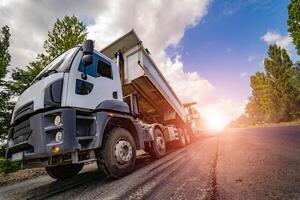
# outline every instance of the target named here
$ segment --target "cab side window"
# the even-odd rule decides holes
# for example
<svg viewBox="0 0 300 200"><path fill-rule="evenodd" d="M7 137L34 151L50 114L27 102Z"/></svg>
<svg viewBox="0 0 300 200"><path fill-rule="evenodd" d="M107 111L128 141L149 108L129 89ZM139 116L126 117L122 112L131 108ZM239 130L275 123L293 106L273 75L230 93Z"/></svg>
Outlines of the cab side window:
<svg viewBox="0 0 300 200"><path fill-rule="evenodd" d="M107 62L105 62L102 60L98 60L97 71L100 76L112 79L111 64Z"/></svg>
<svg viewBox="0 0 300 200"><path fill-rule="evenodd" d="M86 71L87 75L97 78L98 77L104 77L108 78L113 79L112 74L112 72L111 63L100 56L96 54L94 54L93 57L93 63L90 65L86 67ZM82 62L81 62L78 70L83 73L84 71L84 67Z"/></svg>

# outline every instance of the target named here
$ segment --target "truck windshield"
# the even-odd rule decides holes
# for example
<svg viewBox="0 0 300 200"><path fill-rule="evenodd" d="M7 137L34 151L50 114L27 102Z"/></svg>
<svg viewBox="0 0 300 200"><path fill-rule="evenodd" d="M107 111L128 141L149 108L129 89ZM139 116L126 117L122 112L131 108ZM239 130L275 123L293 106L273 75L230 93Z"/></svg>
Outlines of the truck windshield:
<svg viewBox="0 0 300 200"><path fill-rule="evenodd" d="M71 63L73 58L77 51L78 51L79 47L75 47L75 48L70 49L56 58L45 67L38 75L35 79L34 81L43 78L41 77L45 77L53 73L66 71L69 67Z"/></svg>

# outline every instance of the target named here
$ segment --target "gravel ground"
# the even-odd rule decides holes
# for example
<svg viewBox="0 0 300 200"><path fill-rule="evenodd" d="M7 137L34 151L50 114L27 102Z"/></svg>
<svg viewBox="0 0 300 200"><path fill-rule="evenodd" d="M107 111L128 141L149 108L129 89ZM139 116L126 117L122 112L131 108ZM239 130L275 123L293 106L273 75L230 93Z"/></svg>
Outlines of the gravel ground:
<svg viewBox="0 0 300 200"><path fill-rule="evenodd" d="M31 169L19 170L19 171L7 174L0 174L0 187L3 186L11 185L16 183L24 181L24 180L33 179L37 177L46 175L46 172L44 168L38 168L36 169Z"/></svg>

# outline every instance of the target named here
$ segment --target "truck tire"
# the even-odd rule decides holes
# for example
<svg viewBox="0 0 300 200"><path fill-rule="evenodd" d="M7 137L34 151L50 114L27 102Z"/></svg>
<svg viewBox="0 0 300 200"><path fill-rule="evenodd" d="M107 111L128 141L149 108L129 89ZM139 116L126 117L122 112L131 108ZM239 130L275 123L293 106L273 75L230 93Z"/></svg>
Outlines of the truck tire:
<svg viewBox="0 0 300 200"><path fill-rule="evenodd" d="M186 145L189 145L191 142L191 136L187 130L185 129L184 131L185 135Z"/></svg>
<svg viewBox="0 0 300 200"><path fill-rule="evenodd" d="M76 164L60 165L52 167L47 167L45 168L48 175L55 179L62 180L67 178L72 177L78 174L83 167L85 165L82 163L80 164Z"/></svg>
<svg viewBox="0 0 300 200"><path fill-rule="evenodd" d="M177 142L177 146L178 148L182 148L186 146L186 138L184 133L182 129L178 129L178 133L179 139Z"/></svg>
<svg viewBox="0 0 300 200"><path fill-rule="evenodd" d="M166 154L166 144L163 133L162 132L160 129L156 128L154 131L154 141L152 142L152 146L149 152L152 157L156 159L158 159L162 157Z"/></svg>
<svg viewBox="0 0 300 200"><path fill-rule="evenodd" d="M103 141L103 145L100 152L97 157L97 161L98 167L106 173L108 177L115 178L120 178L130 173L134 168L136 157L136 145L134 140L131 134L126 129L122 128L113 128L108 134L105 140Z"/></svg>

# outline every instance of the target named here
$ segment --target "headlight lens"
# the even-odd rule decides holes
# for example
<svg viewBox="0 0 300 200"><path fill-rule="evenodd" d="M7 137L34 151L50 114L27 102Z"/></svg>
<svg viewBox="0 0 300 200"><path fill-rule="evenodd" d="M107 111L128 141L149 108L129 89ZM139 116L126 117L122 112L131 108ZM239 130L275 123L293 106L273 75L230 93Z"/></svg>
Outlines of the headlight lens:
<svg viewBox="0 0 300 200"><path fill-rule="evenodd" d="M62 136L62 132L58 131L60 132L57 132L55 136L55 140L57 143L61 142L63 137Z"/></svg>
<svg viewBox="0 0 300 200"><path fill-rule="evenodd" d="M53 154L54 153L58 153L60 150L61 149L57 146L53 146L52 149Z"/></svg>
<svg viewBox="0 0 300 200"><path fill-rule="evenodd" d="M57 115L54 120L54 124L57 126L61 124L61 117L58 115Z"/></svg>

